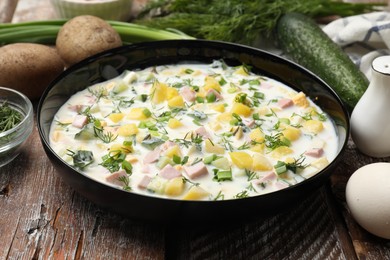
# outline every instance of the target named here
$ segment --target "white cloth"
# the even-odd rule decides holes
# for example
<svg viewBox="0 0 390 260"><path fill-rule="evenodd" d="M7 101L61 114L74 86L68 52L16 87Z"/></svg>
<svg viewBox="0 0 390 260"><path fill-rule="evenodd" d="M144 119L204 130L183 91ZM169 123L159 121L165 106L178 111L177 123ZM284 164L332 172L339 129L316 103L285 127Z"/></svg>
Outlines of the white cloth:
<svg viewBox="0 0 390 260"><path fill-rule="evenodd" d="M382 12L375 12L338 19L330 23L323 27L324 32L336 43L341 46L365 75L370 79L371 73L371 63L377 56L390 55L390 12L380 11Z"/></svg>

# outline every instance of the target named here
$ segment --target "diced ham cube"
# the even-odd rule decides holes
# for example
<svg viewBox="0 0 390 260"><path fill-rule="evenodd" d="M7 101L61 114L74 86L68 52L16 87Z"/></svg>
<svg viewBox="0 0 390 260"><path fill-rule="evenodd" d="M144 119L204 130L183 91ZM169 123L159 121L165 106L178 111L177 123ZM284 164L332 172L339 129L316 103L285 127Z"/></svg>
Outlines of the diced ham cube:
<svg viewBox="0 0 390 260"><path fill-rule="evenodd" d="M141 172L144 173L150 173L150 165L148 164L144 164L143 166L142 164Z"/></svg>
<svg viewBox="0 0 390 260"><path fill-rule="evenodd" d="M206 94L206 96L210 95L211 93L215 95L217 101L220 100L224 99L223 98L223 97L219 92L214 89L209 89Z"/></svg>
<svg viewBox="0 0 390 260"><path fill-rule="evenodd" d="M180 171L179 171L175 168L169 164L168 164L160 171L159 175L164 178L169 180L177 177L181 177L182 175Z"/></svg>
<svg viewBox="0 0 390 260"><path fill-rule="evenodd" d="M170 148L176 145L176 143L172 141L168 141L170 140L167 141L160 146L161 151L164 152L168 150Z"/></svg>
<svg viewBox="0 0 390 260"><path fill-rule="evenodd" d="M322 148L313 148L305 152L305 156L306 155L317 158L321 157L323 155L324 151Z"/></svg>
<svg viewBox="0 0 390 260"><path fill-rule="evenodd" d="M92 95L93 96L87 96L87 103L90 104L94 104L96 102L97 98L96 97Z"/></svg>
<svg viewBox="0 0 390 260"><path fill-rule="evenodd" d="M275 188L278 190L284 189L290 186L286 183L282 181L277 181L275 184Z"/></svg>
<svg viewBox="0 0 390 260"><path fill-rule="evenodd" d="M142 189L146 189L148 185L152 179L152 178L146 175L142 178L142 180L138 183L137 187L138 185L138 188Z"/></svg>
<svg viewBox="0 0 390 260"><path fill-rule="evenodd" d="M143 163L146 164L154 163L154 162L158 161L159 157L160 157L161 151L160 147L158 147L153 150L153 151L148 152L143 159Z"/></svg>
<svg viewBox="0 0 390 260"><path fill-rule="evenodd" d="M281 108L286 108L291 106L295 103L290 99L286 98L283 98L278 101L278 106Z"/></svg>
<svg viewBox="0 0 390 260"><path fill-rule="evenodd" d="M69 109L70 110L78 113L82 111L84 107L84 105L80 104L76 104L78 105L71 105L68 107Z"/></svg>
<svg viewBox="0 0 390 260"><path fill-rule="evenodd" d="M269 83L265 82L261 82L260 88L261 87L267 89L274 87Z"/></svg>
<svg viewBox="0 0 390 260"><path fill-rule="evenodd" d="M199 127L199 128L195 130L195 133L203 137L203 139L209 139L210 137L210 135L204 126L203 126Z"/></svg>
<svg viewBox="0 0 390 260"><path fill-rule="evenodd" d="M182 96L187 102L191 102L195 101L196 97L196 92L191 88L187 86L185 86L180 89L180 95L182 95Z"/></svg>
<svg viewBox="0 0 390 260"><path fill-rule="evenodd" d="M255 126L255 120L251 119L245 119L244 117L243 122L247 127L251 128Z"/></svg>
<svg viewBox="0 0 390 260"><path fill-rule="evenodd" d="M276 180L276 173L272 171L270 172L266 175L259 179L254 181L254 183L260 185L262 183L274 180L275 178Z"/></svg>
<svg viewBox="0 0 390 260"><path fill-rule="evenodd" d="M119 171L115 172L106 177L106 181L108 182L119 186L123 186L124 183L119 179L122 177L128 178L127 174L124 169Z"/></svg>
<svg viewBox="0 0 390 260"><path fill-rule="evenodd" d="M190 166L184 166L184 169L189 178L193 179L196 178L200 177L209 173L208 172L206 165L202 162L199 162L195 164Z"/></svg>
<svg viewBox="0 0 390 260"><path fill-rule="evenodd" d="M87 124L88 120L87 116L83 115L76 115L72 123L73 126L81 129L82 128Z"/></svg>

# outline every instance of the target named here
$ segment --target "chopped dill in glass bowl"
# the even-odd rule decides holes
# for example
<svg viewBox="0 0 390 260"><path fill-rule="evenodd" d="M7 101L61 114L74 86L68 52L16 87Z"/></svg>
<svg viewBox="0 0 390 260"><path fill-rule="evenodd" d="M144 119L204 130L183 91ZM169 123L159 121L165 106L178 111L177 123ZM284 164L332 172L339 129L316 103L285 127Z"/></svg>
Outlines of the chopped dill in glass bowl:
<svg viewBox="0 0 390 260"><path fill-rule="evenodd" d="M32 132L33 126L33 108L31 102L24 94L9 88L0 87L0 167L6 165L19 155L20 152L23 145Z"/></svg>

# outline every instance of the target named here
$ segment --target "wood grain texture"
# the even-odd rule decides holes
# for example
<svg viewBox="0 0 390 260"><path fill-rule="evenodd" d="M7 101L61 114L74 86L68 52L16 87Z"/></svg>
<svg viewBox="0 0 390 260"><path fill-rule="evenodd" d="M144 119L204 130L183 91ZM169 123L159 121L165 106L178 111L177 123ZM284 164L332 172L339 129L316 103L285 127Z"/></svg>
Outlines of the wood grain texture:
<svg viewBox="0 0 390 260"><path fill-rule="evenodd" d="M383 161L388 162L390 158L374 159L359 153L351 139L341 161L328 184L302 202L298 203L293 210L279 214L269 218L252 220L244 222L208 226L186 225L159 226L132 220L100 208L74 192L72 188L63 183L48 160L42 148L36 127L22 154L10 164L0 169L0 259L349 259L390 259L390 241L373 236L360 227L350 215L345 199L345 186L351 174L360 167L372 162ZM19 0L18 6L15 10L17 0L0 0L0 22L9 21L9 14L15 13L13 22L56 18L48 0ZM147 0L133 0L142 5ZM6 5L11 6L5 10Z"/></svg>
<svg viewBox="0 0 390 260"><path fill-rule="evenodd" d="M44 152L36 128L27 143L23 153L10 164L0 169L0 259L113 259L135 259L140 256L144 259L163 259L164 253L164 236L163 227L133 221L100 208L81 197L62 181L56 173Z"/></svg>
<svg viewBox="0 0 390 260"><path fill-rule="evenodd" d="M345 229L341 229L334 223L336 222L329 209L329 202L326 198L329 192L325 187L298 204L292 211L279 214L273 217L239 224L232 223L219 227L213 226L193 228L183 227L171 233L167 240L172 244L167 253L171 259L275 259L351 259L356 258L349 240L340 241L340 233L345 232ZM341 242L348 244L342 246Z"/></svg>
<svg viewBox="0 0 390 260"><path fill-rule="evenodd" d="M0 1L0 23L6 23L11 22L17 5L18 4L18 0L4 0Z"/></svg>

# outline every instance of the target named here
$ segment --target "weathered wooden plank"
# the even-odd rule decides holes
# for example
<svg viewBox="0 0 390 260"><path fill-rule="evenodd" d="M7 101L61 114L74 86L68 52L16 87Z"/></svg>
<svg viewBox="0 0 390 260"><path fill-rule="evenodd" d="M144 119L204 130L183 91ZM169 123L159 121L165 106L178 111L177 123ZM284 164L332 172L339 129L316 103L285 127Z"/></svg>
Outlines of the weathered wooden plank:
<svg viewBox="0 0 390 260"><path fill-rule="evenodd" d="M24 152L12 163L0 169L0 255L0 259L128 259L164 259L164 228L155 226L146 223L136 222L122 216L107 211L88 201L76 193L57 176L42 148L36 128L33 133Z"/></svg>
<svg viewBox="0 0 390 260"><path fill-rule="evenodd" d="M373 158L365 155L359 152L351 139L349 141L346 152L337 169L333 175L332 174L331 182L332 191L336 199L339 212L342 214L355 250L359 259L390 259L390 244L389 240L381 239L370 234L358 225L349 212L348 209L345 198L345 187L350 176L359 168L365 165L376 162L389 162L390 158Z"/></svg>
<svg viewBox="0 0 390 260"><path fill-rule="evenodd" d="M329 209L329 201L325 198L328 194L325 187L298 204L292 211L279 214L273 217L239 224L232 223L224 226L192 227L182 227L176 230L172 227L167 239L172 245L168 249L167 254L173 259L254 259L352 259L356 258L352 245L348 246L342 245L341 242L351 243L347 240L340 241L340 232L345 233L345 229L339 229L335 223L335 219L332 215L333 211Z"/></svg>

